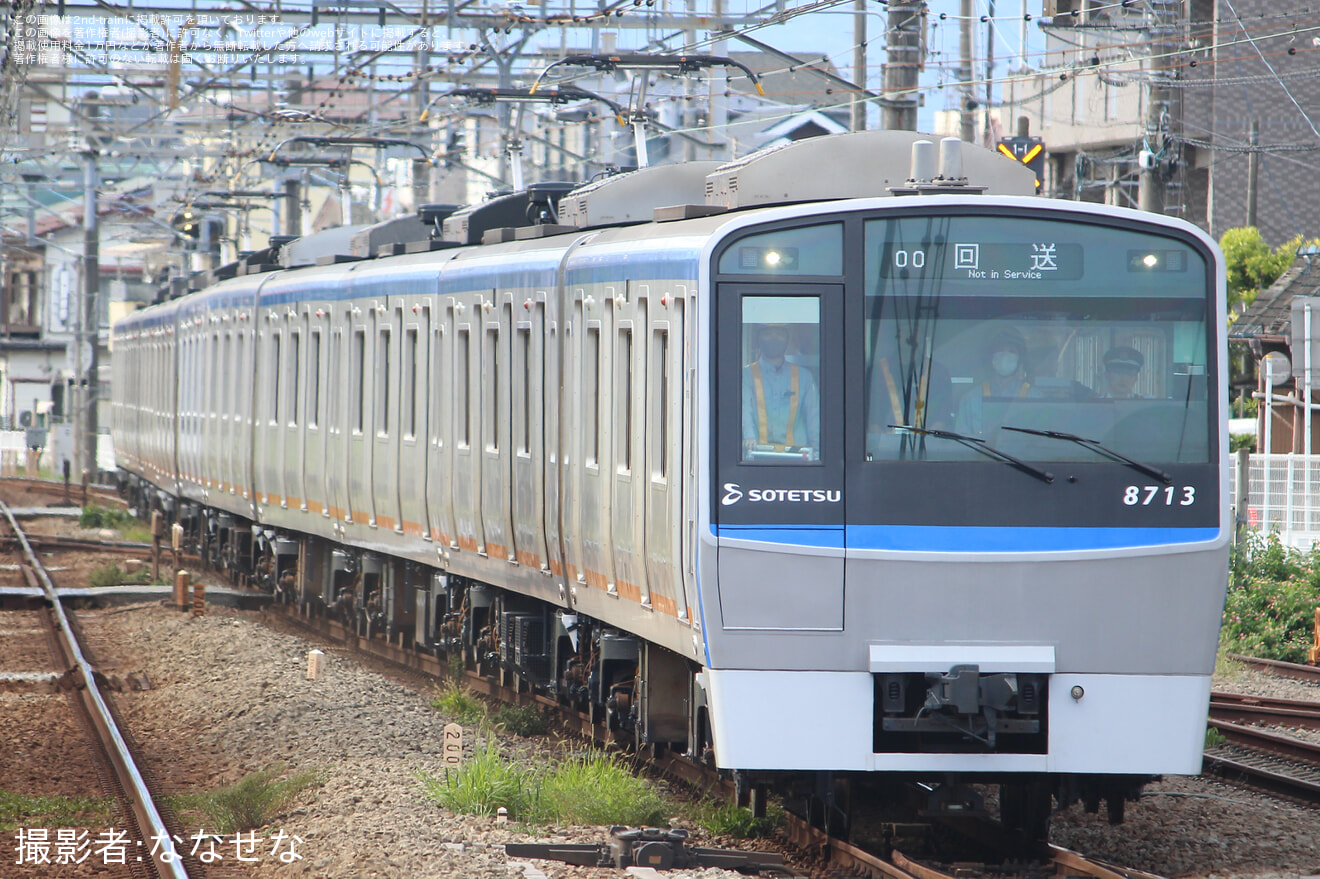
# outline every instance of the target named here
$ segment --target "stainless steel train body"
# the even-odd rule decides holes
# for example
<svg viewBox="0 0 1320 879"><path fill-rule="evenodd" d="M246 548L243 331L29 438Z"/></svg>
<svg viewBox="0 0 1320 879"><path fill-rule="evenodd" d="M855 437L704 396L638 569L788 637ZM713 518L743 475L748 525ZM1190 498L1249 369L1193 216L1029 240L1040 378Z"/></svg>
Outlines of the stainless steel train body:
<svg viewBox="0 0 1320 879"><path fill-rule="evenodd" d="M635 661L616 681L641 741L670 742L736 770L1093 777L1198 772L1227 568L1224 270L1214 242L1184 222L1101 206L989 195L937 195L806 203L241 277L130 316L114 328L116 450L120 466L163 493L266 535L408 563L408 594L395 597L397 622L425 648L447 613L473 613L503 593L509 616L541 616L544 663L519 674L550 692L564 684L562 655L588 625ZM797 396L816 388L814 441L778 445L745 435L760 403L746 391L762 325L787 326ZM1138 351L1140 375L1133 395L1119 399L1100 388L1110 350ZM1020 387L992 394L985 355L1001 336L1018 350ZM311 553L299 577L334 577Z"/></svg>

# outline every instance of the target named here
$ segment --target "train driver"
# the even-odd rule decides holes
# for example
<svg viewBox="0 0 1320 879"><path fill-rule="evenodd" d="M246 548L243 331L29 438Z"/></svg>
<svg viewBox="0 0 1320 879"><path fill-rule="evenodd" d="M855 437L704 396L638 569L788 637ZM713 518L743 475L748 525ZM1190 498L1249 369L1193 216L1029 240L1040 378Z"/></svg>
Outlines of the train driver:
<svg viewBox="0 0 1320 879"><path fill-rule="evenodd" d="M815 380L809 368L790 361L787 356L790 334L787 324L760 324L755 336L757 359L743 368L742 385L742 418L743 460L769 459L799 450L809 450L814 456L819 447L819 399Z"/></svg>
<svg viewBox="0 0 1320 879"><path fill-rule="evenodd" d="M1144 366L1144 356L1135 348L1128 346L1117 346L1107 350L1102 359L1104 370L1104 382L1098 396L1107 399L1142 399L1135 389L1140 371Z"/></svg>
<svg viewBox="0 0 1320 879"><path fill-rule="evenodd" d="M1021 335L1011 330L998 333L991 340L985 351L986 378L980 385L967 392L960 401L955 426L957 432L977 436L985 435L984 402L989 399L1008 400L1039 396L1027 378L1026 367L1026 344Z"/></svg>
<svg viewBox="0 0 1320 879"><path fill-rule="evenodd" d="M901 435L894 435L893 426L906 426L927 429L950 430L953 423L952 388L949 372L932 356L927 344L925 356L914 357L905 349L902 355L897 348L876 357L872 363L867 394L867 426L866 447L868 455L880 455L889 447L891 451L899 448Z"/></svg>

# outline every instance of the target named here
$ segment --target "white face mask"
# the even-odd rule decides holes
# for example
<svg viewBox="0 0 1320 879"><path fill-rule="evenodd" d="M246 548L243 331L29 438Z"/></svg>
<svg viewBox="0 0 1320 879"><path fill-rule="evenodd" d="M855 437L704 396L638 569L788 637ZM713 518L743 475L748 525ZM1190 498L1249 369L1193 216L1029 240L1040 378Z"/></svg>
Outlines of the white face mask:
<svg viewBox="0 0 1320 879"><path fill-rule="evenodd" d="M992 358L992 367L998 375L1005 377L1009 376L1016 372L1019 364L1019 357L1016 352L1007 350L1001 350L993 353Z"/></svg>

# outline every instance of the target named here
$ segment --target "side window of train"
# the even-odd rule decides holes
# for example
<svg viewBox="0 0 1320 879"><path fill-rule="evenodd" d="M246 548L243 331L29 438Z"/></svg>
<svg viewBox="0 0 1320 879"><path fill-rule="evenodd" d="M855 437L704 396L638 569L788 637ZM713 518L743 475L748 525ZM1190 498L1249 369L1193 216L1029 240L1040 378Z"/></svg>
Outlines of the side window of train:
<svg viewBox="0 0 1320 879"><path fill-rule="evenodd" d="M389 403L391 388L391 374L392 370L391 351L392 331L388 328L379 330L376 352L377 360L375 369L377 378L376 393L376 432L378 436L384 437L388 435L390 430L390 414Z"/></svg>
<svg viewBox="0 0 1320 879"><path fill-rule="evenodd" d="M818 296L747 296L741 300L741 361L742 366L741 417L742 463L781 464L819 463L821 435L819 380L821 339L820 301Z"/></svg>
<svg viewBox="0 0 1320 879"><path fill-rule="evenodd" d="M271 378L270 389L271 393L270 402L269 420L272 425L277 424L279 419L282 377L281 348L282 337L280 331L276 331L271 334L270 369L268 374Z"/></svg>
<svg viewBox="0 0 1320 879"><path fill-rule="evenodd" d="M351 391L353 403L353 431L359 435L363 433L365 416L364 409L365 383L365 330L355 330L352 337L351 360L351 379L353 386Z"/></svg>
<svg viewBox="0 0 1320 879"><path fill-rule="evenodd" d="M294 330L290 334L290 347L289 354L290 362L288 371L289 379L287 415L286 421L289 427L296 427L298 420L298 401L303 397L300 393L301 365L301 331Z"/></svg>
<svg viewBox="0 0 1320 879"><path fill-rule="evenodd" d="M310 333L309 342L307 382L307 423L310 428L319 427L321 343L322 335L320 330L315 330Z"/></svg>

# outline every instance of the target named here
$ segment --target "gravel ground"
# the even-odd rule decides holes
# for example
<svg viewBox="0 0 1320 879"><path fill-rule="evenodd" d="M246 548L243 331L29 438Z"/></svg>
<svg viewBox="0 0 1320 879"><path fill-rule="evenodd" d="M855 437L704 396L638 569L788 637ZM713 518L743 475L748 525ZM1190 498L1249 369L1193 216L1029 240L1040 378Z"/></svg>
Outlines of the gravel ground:
<svg viewBox="0 0 1320 879"><path fill-rule="evenodd" d="M279 760L294 768L321 768L326 784L259 833L271 838L278 830L299 838L302 859L288 865L264 854L248 874L263 877L459 877L511 879L525 875L519 865L508 862L498 845L512 841L603 842L604 830L595 827L525 828L450 814L425 800L415 773L440 771L442 716L430 708L426 690L376 673L334 648L327 648L326 672L315 682L305 679L309 641L265 627L258 615L214 607L201 619L146 605L105 618L106 629L119 628L126 643L143 643L136 667L120 662L122 671L146 671L155 687L147 692L123 692L116 697L138 740L147 746L153 763L174 762L187 775L215 766L217 787ZM1078 805L1054 819L1053 843L1114 862L1170 877L1302 877L1320 874L1320 810L1299 808L1207 779L1171 777L1150 786L1142 801L1128 805L1126 824L1111 828L1103 814L1086 816ZM1215 687L1245 692L1320 700L1320 689L1245 671ZM620 873L537 861L534 867L553 879L616 876ZM514 740L529 761L545 760L553 744L540 740ZM674 879L732 879L739 874L718 870L665 873ZM695 845L724 845L695 833ZM469 728L464 747L473 749L475 733Z"/></svg>
<svg viewBox="0 0 1320 879"><path fill-rule="evenodd" d="M145 606L105 619L105 628L119 627L127 642L144 644L134 670L146 672L154 685L151 691L119 693L118 705L152 765L173 764L180 769L216 766L215 787L234 782L244 774L281 761L293 769L315 768L325 772L326 784L258 833L271 840L279 830L303 840L296 846L303 859L287 864L266 855L250 867L250 875L265 877L451 877L501 879L525 876L521 867L510 863L499 846L514 841L604 842L605 832L597 827L543 828L530 835L522 827L448 813L425 799L416 772L441 773L441 730L447 719L429 707L430 694L367 669L333 648L327 648L325 669L319 680L306 680L308 641L267 628L256 614L214 607L200 620L156 606ZM536 867L549 877L618 875L618 871L602 871L538 861ZM528 762L547 760L553 742L519 739L505 746L525 750ZM733 879L740 874L719 870L667 872L674 879ZM477 746L475 730L465 729L465 751Z"/></svg>

